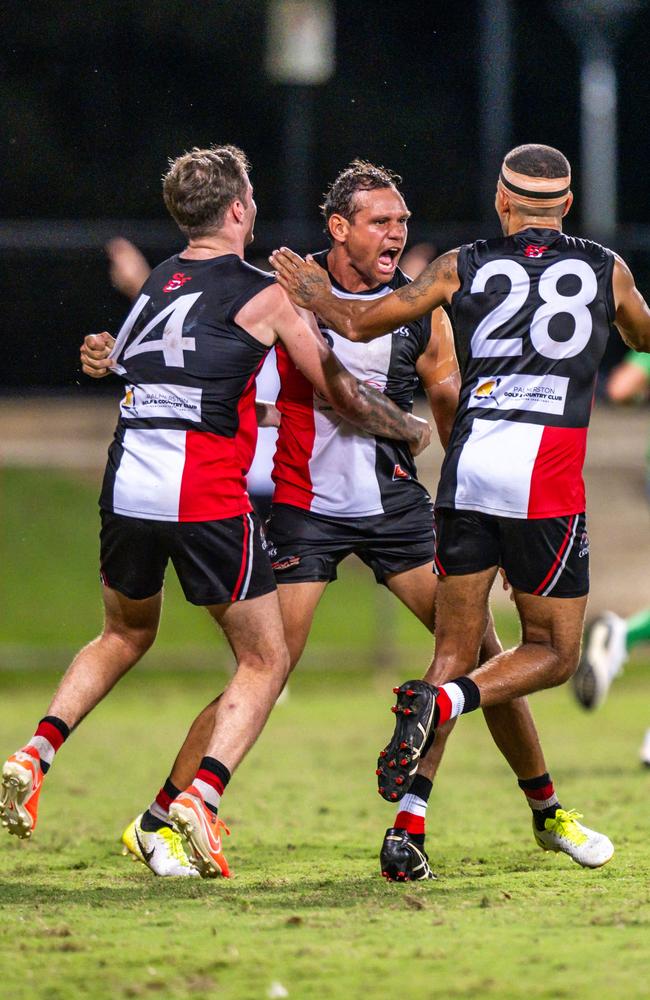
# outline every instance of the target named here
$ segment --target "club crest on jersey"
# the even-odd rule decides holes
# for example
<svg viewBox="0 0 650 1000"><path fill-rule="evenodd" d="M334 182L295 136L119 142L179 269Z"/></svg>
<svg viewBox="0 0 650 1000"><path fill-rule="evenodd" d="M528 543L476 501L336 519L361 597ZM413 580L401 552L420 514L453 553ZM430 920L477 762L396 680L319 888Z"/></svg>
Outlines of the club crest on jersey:
<svg viewBox="0 0 650 1000"><path fill-rule="evenodd" d="M396 464L394 467L392 478L393 481L405 480L409 480L412 478L410 474L402 468L400 464Z"/></svg>
<svg viewBox="0 0 650 1000"><path fill-rule="evenodd" d="M486 380L477 386L473 394L475 399L492 398L495 391L501 383L501 377Z"/></svg>
<svg viewBox="0 0 650 1000"><path fill-rule="evenodd" d="M543 256L544 252L548 250L548 246L527 245L524 250L525 256L529 258L539 258Z"/></svg>
<svg viewBox="0 0 650 1000"><path fill-rule="evenodd" d="M163 288L163 291L167 293L175 291L181 288L186 283L192 280L192 277L181 272L177 272L171 277Z"/></svg>

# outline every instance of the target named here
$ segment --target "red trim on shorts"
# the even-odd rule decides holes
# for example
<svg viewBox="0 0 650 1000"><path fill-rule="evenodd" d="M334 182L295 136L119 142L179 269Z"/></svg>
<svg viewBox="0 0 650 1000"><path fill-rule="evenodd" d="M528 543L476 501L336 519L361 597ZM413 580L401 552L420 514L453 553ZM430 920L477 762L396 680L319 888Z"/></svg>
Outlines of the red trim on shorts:
<svg viewBox="0 0 650 1000"><path fill-rule="evenodd" d="M582 471L586 453L587 427L544 427L532 472L530 484L527 517L536 519L556 516L559 508L564 514L579 513L585 510L585 493Z"/></svg>
<svg viewBox="0 0 650 1000"><path fill-rule="evenodd" d="M243 517L244 528L243 545L242 560L239 573L235 587L230 598L231 602L235 602L238 598L241 591L246 574L248 563L248 554L249 546L248 544L250 531L249 520L245 514Z"/></svg>
<svg viewBox="0 0 650 1000"><path fill-rule="evenodd" d="M556 554L555 559L549 571L544 579L540 584L532 593L537 596L545 587L553 576L561 561L562 556L567 545L575 522L578 515L573 515L569 520L567 530L560 547Z"/></svg>
<svg viewBox="0 0 650 1000"><path fill-rule="evenodd" d="M444 576L448 575L441 564L437 554L434 557L434 562L438 570L440 576Z"/></svg>

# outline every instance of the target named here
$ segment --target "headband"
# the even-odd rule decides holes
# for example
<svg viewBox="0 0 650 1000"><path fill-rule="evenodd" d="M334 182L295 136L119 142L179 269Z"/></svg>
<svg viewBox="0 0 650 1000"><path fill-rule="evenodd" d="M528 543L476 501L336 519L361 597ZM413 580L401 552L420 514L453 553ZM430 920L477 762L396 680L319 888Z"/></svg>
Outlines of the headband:
<svg viewBox="0 0 650 1000"><path fill-rule="evenodd" d="M516 201L528 208L543 207L554 207L562 205L570 192L571 174L562 177L552 178L535 177L513 171L503 162L499 177L499 182L506 191L515 196Z"/></svg>

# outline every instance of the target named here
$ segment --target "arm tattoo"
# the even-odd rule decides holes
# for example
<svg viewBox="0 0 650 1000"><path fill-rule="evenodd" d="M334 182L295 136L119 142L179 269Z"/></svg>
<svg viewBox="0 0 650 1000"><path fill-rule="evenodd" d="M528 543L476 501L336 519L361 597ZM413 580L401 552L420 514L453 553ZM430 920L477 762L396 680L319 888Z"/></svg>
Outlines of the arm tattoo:
<svg viewBox="0 0 650 1000"><path fill-rule="evenodd" d="M451 251L436 259L427 266L417 279L397 290L396 295L404 301L410 304L418 303L422 295L427 293L431 288L437 284L449 283L457 280L457 251Z"/></svg>
<svg viewBox="0 0 650 1000"><path fill-rule="evenodd" d="M299 272L295 279L296 292L301 301L311 303L318 300L319 296L327 294L328 288L327 282L324 278L317 274L310 272L305 273Z"/></svg>
<svg viewBox="0 0 650 1000"><path fill-rule="evenodd" d="M421 429L415 421L411 414L402 410L383 393L364 383L358 382L358 395L362 403L362 408L357 407L354 414L355 420L366 432L375 435L415 443L419 440Z"/></svg>

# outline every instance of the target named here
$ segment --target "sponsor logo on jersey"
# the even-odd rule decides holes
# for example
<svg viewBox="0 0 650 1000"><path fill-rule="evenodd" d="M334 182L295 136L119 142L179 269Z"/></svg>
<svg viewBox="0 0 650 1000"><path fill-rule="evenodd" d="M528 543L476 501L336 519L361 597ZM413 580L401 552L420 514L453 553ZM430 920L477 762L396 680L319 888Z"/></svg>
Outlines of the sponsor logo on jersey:
<svg viewBox="0 0 650 1000"><path fill-rule="evenodd" d="M524 250L524 253L527 258L539 258L543 256L544 252L548 250L548 246L527 245Z"/></svg>
<svg viewBox="0 0 650 1000"><path fill-rule="evenodd" d="M404 480L409 480L412 478L410 474L402 468L400 464L395 464L392 477L393 481Z"/></svg>
<svg viewBox="0 0 650 1000"><path fill-rule="evenodd" d="M479 408L500 408L506 410L522 410L560 415L564 413L569 381L565 376L512 374L499 377L478 379L469 406Z"/></svg>
<svg viewBox="0 0 650 1000"><path fill-rule="evenodd" d="M144 384L129 387L120 405L122 417L126 419L158 418L181 419L197 422L201 422L202 389L194 387L160 384Z"/></svg>
<svg viewBox="0 0 650 1000"><path fill-rule="evenodd" d="M403 338L408 338L410 335L410 329L406 326L400 326L397 330L393 331L395 335L399 336Z"/></svg>
<svg viewBox="0 0 650 1000"><path fill-rule="evenodd" d="M121 407L128 410L133 411L135 407L135 403L134 386L128 386L126 390L125 395L121 403Z"/></svg>
<svg viewBox="0 0 650 1000"><path fill-rule="evenodd" d="M177 272L170 278L163 288L163 291L167 293L175 291L181 288L186 283L192 280L192 277L181 272Z"/></svg>
<svg viewBox="0 0 650 1000"><path fill-rule="evenodd" d="M474 399L492 398L495 391L501 383L501 378L497 378L493 379L489 379L479 384L474 391Z"/></svg>

